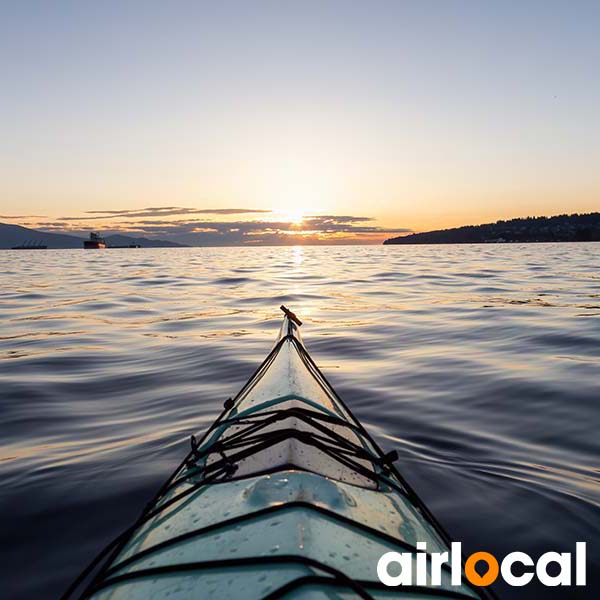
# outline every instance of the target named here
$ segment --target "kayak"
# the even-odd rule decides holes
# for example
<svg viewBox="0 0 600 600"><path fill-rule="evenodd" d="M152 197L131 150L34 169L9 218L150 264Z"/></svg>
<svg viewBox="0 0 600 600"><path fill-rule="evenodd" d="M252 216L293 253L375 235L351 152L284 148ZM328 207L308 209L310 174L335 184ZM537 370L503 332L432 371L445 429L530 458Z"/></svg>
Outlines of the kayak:
<svg viewBox="0 0 600 600"><path fill-rule="evenodd" d="M301 321L282 305L285 314L277 341L265 360L235 397L227 400L221 414L200 440L191 435L191 450L132 526L105 548L62 596L100 600L197 599L324 598L493 598L489 589L471 585L465 578L460 585L451 585L451 566L441 567L441 582L432 585L430 576L422 583L388 588L378 578L377 563L386 552L415 552L426 543L426 553L449 551L451 539L395 466L396 452L384 453L330 385L305 348L299 330Z"/></svg>

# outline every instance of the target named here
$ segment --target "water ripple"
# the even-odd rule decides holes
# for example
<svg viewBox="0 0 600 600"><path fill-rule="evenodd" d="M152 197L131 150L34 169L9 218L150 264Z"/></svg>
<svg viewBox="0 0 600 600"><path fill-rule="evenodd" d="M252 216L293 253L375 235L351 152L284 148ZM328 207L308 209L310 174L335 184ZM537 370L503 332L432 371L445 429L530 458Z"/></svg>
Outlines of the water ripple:
<svg viewBox="0 0 600 600"><path fill-rule="evenodd" d="M79 251L3 252L0 294L0 400L2 408L0 471L2 478L0 545L12 548L0 566L9 598L56 597L97 551L132 520L186 451L189 435L207 427L221 410L223 400L237 391L269 350L279 324L278 305L287 303L302 316L308 349L358 416L386 448L400 451L399 467L455 538L462 540L467 551L485 549L500 555L518 549L534 554L551 550L572 551L575 541L590 541L588 573L600 572L597 542L600 538L599 412L600 384L600 244L533 244L529 245L477 246L145 249L90 253ZM506 598L540 598L539 588L500 590ZM543 598L565 597L548 587ZM22 577L24 563L36 577Z"/></svg>

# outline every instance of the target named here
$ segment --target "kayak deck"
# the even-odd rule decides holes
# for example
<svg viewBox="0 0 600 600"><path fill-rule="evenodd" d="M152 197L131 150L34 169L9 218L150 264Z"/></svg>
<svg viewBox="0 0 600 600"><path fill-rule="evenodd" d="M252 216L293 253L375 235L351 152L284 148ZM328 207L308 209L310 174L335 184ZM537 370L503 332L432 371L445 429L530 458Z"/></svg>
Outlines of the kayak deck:
<svg viewBox="0 0 600 600"><path fill-rule="evenodd" d="M442 587L418 586L387 588L380 583L375 569L382 554L389 551L416 552L416 542L427 542L427 552L447 552L450 539L392 464L394 453L385 455L340 399L305 350L294 314L286 314L276 344L263 363L198 443L193 436L191 452L133 526L104 551L103 564L81 595L99 600L217 598L221 599L298 598L482 598L488 594L468 585L450 586L450 568L442 569ZM93 563L67 593L66 598L90 574Z"/></svg>

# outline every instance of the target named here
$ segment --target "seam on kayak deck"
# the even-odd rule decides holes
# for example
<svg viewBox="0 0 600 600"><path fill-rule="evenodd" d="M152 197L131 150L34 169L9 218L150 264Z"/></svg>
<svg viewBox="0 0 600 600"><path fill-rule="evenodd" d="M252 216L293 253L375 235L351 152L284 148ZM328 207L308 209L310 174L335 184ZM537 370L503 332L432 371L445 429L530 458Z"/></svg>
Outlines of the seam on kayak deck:
<svg viewBox="0 0 600 600"><path fill-rule="evenodd" d="M390 534L359 522L322 506L303 501L296 500L259 509L250 513L244 513L232 518L205 526L170 538L143 550L111 566L104 574L108 577L128 566L154 553L186 540L204 535L220 529L248 521L257 520L264 516L293 509L305 509L320 513L353 529L359 529L373 536L382 540L386 543L393 544L407 551L427 553L418 549L411 544ZM441 568L451 573L451 567L447 564L442 564Z"/></svg>

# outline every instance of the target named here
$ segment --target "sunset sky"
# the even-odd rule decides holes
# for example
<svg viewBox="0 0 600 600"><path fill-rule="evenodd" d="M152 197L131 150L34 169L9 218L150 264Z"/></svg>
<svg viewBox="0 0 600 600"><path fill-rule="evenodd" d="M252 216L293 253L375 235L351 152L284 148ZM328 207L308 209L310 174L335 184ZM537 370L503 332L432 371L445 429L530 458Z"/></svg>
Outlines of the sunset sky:
<svg viewBox="0 0 600 600"><path fill-rule="evenodd" d="M599 210L600 202L600 2L312 2L176 2L27 1L2 3L0 10L0 158L0 221L57 231L120 230L161 237L196 234L237 243L283 242L303 236L309 241L373 242L402 233L523 216Z"/></svg>

